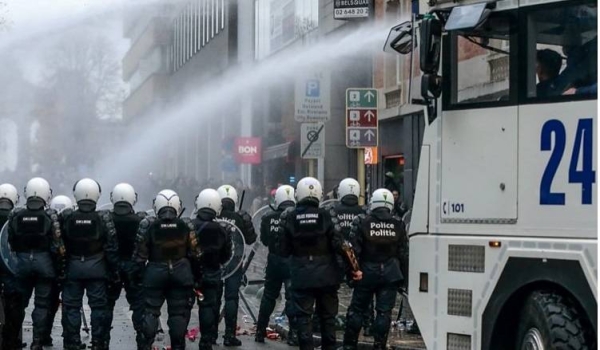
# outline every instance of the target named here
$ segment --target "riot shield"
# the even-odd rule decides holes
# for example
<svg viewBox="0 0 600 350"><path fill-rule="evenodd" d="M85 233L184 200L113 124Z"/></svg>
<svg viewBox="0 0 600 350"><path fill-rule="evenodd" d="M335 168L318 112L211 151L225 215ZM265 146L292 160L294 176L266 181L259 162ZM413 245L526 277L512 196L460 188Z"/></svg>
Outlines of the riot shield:
<svg viewBox="0 0 600 350"><path fill-rule="evenodd" d="M217 221L226 224L226 230L229 234L232 241L232 255L228 262L225 263L223 267L223 274L222 278L225 279L231 276L241 267L245 257L245 240L243 234L239 228L235 225L223 220L217 219Z"/></svg>
<svg viewBox="0 0 600 350"><path fill-rule="evenodd" d="M264 280L268 254L268 248L266 244L260 240L260 236L262 217L274 210L268 205L262 207L256 211L252 217L252 224L258 236L257 240L250 248L243 266L247 274L248 283L251 284Z"/></svg>
<svg viewBox="0 0 600 350"><path fill-rule="evenodd" d="M268 213L273 210L271 206L267 205L266 205L257 210L252 217L252 222L256 232L260 232L261 225L261 221L262 217Z"/></svg>
<svg viewBox="0 0 600 350"><path fill-rule="evenodd" d="M321 201L320 207L325 207L330 205L334 205L340 202L339 201L338 199L329 199L322 202Z"/></svg>
<svg viewBox="0 0 600 350"><path fill-rule="evenodd" d="M8 240L8 221L3 226L0 232L0 255L2 262L5 267L7 271L14 275L16 272L16 262L17 264L16 258L10 247Z"/></svg>
<svg viewBox="0 0 600 350"><path fill-rule="evenodd" d="M410 223L411 218L412 210L409 209L404 215L403 214L402 220L405 225L405 229L408 235Z"/></svg>
<svg viewBox="0 0 600 350"><path fill-rule="evenodd" d="M106 203L99 206L98 207L97 209L100 210L111 210L113 208L113 204L109 202L110 203Z"/></svg>

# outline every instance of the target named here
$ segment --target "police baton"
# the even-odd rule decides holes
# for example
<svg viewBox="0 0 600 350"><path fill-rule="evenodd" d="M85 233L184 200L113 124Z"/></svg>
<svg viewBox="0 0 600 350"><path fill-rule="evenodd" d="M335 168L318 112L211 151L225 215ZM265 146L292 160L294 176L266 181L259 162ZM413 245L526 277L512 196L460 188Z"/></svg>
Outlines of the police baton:
<svg viewBox="0 0 600 350"><path fill-rule="evenodd" d="M245 194L246 190L243 190L242 192L241 199L240 199L238 211L242 210L243 202L244 202Z"/></svg>

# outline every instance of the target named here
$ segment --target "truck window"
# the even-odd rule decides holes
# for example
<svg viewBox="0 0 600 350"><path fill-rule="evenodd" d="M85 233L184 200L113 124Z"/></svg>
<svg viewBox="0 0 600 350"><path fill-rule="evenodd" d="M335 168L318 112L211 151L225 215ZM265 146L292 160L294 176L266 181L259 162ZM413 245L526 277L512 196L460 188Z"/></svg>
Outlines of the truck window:
<svg viewBox="0 0 600 350"><path fill-rule="evenodd" d="M444 103L445 109L460 108L472 108L478 105L485 107L496 105L505 105L514 101L513 84L511 73L515 70L510 48L516 45L516 36L514 28L516 21L514 14L510 12L492 14L486 23L476 30L452 32L445 37L446 42L444 56L444 69L443 73L446 78L445 90L443 95L445 99Z"/></svg>
<svg viewBox="0 0 600 350"><path fill-rule="evenodd" d="M542 101L555 100L564 100L576 95L580 98L594 98L597 94L597 5L594 1L586 4L569 5L557 8L540 9L529 12L527 16L527 70L527 97Z"/></svg>

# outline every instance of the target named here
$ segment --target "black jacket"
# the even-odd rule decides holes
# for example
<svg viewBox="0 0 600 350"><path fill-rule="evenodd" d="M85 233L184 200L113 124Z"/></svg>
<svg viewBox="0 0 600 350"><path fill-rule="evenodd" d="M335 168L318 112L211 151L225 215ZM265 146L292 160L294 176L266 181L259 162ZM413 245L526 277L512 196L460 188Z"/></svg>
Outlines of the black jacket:
<svg viewBox="0 0 600 350"><path fill-rule="evenodd" d="M344 239L348 240L350 233L352 224L354 220L358 215L366 213L366 209L358 204L358 198L352 195L348 195L343 198L334 207L335 211L337 215L338 222L340 226L343 233Z"/></svg>
<svg viewBox="0 0 600 350"><path fill-rule="evenodd" d="M118 278L118 267L119 263L118 250L118 243L114 224L109 211L95 211L94 207L87 211L82 208L77 210L66 209L61 212L60 217L66 250L67 262L67 279L99 279L108 278L113 280ZM85 231L91 237L94 247L88 242L81 242L80 233ZM88 248L88 244L90 255L82 256L81 251Z"/></svg>
<svg viewBox="0 0 600 350"><path fill-rule="evenodd" d="M281 226L281 214L288 208L293 208L294 204L290 202L288 203L282 203L277 210L272 211L261 218L261 242L268 247L269 252L268 257L266 271L267 278L271 278L285 280L290 278L289 265L289 257L283 257L281 253L281 242L283 234L283 230Z"/></svg>
<svg viewBox="0 0 600 350"><path fill-rule="evenodd" d="M200 282L202 272L199 265L202 252L198 244L194 225L189 218L179 218L174 215L163 217L159 211L158 217L147 217L140 222L133 254L133 261L138 264L140 270L143 270L143 286L153 288L164 288L170 286L180 287L193 285Z"/></svg>
<svg viewBox="0 0 600 350"><path fill-rule="evenodd" d="M193 221L195 228L197 237L197 241L202 251L202 256L200 262L203 273L202 284L213 283L218 283L221 279L222 269L222 265L226 263L231 257L232 253L232 242L226 231L226 226L216 221L214 212L207 210L200 210L197 216Z"/></svg>
<svg viewBox="0 0 600 350"><path fill-rule="evenodd" d="M119 252L119 257L121 261L131 261L135 245L136 236L138 231L141 220L148 215L144 212L136 213L129 203L116 203L113 210L110 213L115 226Z"/></svg>
<svg viewBox="0 0 600 350"><path fill-rule="evenodd" d="M335 224L336 218L335 210L329 210L319 207L319 202L308 200L299 203L295 209L290 208L284 211L281 216L281 225L283 229L283 234L281 242L281 253L283 257L291 256L290 269L292 288L297 289L319 288L340 285L342 272L337 260L337 255L342 253L343 236L340 226Z"/></svg>
<svg viewBox="0 0 600 350"><path fill-rule="evenodd" d="M27 206L23 208L17 208L10 212L8 219L8 241L17 257L17 274L21 279L30 276L40 276L46 278L54 278L64 270L64 263L65 253L58 216L55 210L44 208L43 203L28 202ZM36 255L35 259L31 259L31 255Z"/></svg>
<svg viewBox="0 0 600 350"><path fill-rule="evenodd" d="M407 238L403 223L391 215L388 210L380 208L368 214L358 216L352 224L351 241L363 273L363 278L359 283L371 284L388 283L401 283L404 279L404 268L407 264L408 250Z"/></svg>
<svg viewBox="0 0 600 350"><path fill-rule="evenodd" d="M246 212L242 210L236 212L232 201L224 201L223 206L219 219L226 221L238 227L241 231L244 236L245 243L249 245L253 244L256 240L257 236L253 225L251 216Z"/></svg>

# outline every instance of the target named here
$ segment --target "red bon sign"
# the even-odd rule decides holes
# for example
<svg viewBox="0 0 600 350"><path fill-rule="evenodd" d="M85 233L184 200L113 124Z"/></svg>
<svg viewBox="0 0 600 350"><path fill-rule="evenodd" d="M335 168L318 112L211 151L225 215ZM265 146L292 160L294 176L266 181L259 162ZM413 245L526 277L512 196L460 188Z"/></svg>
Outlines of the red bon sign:
<svg viewBox="0 0 600 350"><path fill-rule="evenodd" d="M240 137L235 139L235 158L238 163L243 164L260 164L261 162L262 151L261 146L261 138L249 137Z"/></svg>

